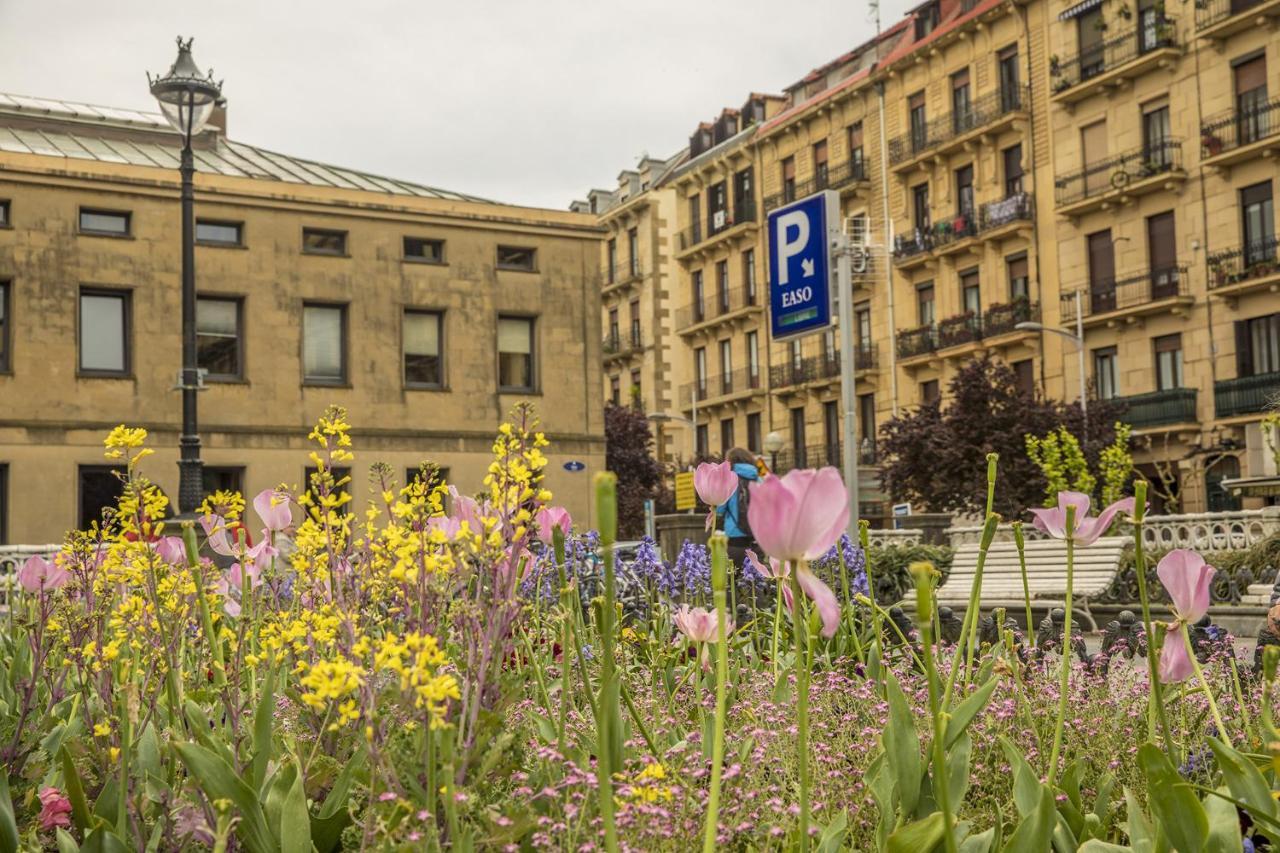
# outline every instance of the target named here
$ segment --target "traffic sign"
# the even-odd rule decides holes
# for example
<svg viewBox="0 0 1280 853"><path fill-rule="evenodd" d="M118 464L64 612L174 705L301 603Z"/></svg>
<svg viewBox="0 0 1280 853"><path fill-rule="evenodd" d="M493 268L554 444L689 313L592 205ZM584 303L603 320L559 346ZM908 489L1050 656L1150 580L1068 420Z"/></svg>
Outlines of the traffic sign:
<svg viewBox="0 0 1280 853"><path fill-rule="evenodd" d="M831 190L825 190L770 212L767 221L770 262L769 275L771 334L774 340L789 338L829 328L832 323L831 275L831 247L839 217L839 194Z"/></svg>
<svg viewBox="0 0 1280 853"><path fill-rule="evenodd" d="M573 472L578 472L584 470L587 465L581 461L572 460L564 463L563 467L566 471Z"/></svg>
<svg viewBox="0 0 1280 853"><path fill-rule="evenodd" d="M694 509L696 505L696 497L694 481L694 474L690 472L677 472L675 476L675 501L676 509L680 511Z"/></svg>

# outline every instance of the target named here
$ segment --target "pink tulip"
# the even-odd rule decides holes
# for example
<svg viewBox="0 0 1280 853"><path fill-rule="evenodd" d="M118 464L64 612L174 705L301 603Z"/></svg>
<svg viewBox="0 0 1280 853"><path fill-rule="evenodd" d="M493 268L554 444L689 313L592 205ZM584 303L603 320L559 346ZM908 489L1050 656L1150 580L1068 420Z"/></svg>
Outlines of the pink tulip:
<svg viewBox="0 0 1280 853"><path fill-rule="evenodd" d="M1162 682L1171 683L1185 680L1195 673L1187 648L1184 637L1186 626L1199 621L1208 612L1211 598L1211 583L1217 569L1206 564L1202 556L1188 549L1175 549L1164 556L1157 565L1157 574L1170 596L1175 618L1166 634L1160 658L1158 674Z"/></svg>
<svg viewBox="0 0 1280 853"><path fill-rule="evenodd" d="M572 526L572 520L567 508L555 506L543 508L537 518L539 540L551 545L554 531L557 527L566 538L569 534Z"/></svg>
<svg viewBox="0 0 1280 853"><path fill-rule="evenodd" d="M715 508L725 504L737 489L738 478L730 462L726 461L717 464L703 463L698 466L694 475L695 489L700 499L710 507Z"/></svg>
<svg viewBox="0 0 1280 853"><path fill-rule="evenodd" d="M38 796L41 803L41 811L39 817L41 831L49 831L58 828L69 828L71 824L71 818L72 806L68 797L62 794L56 787L46 787L41 789Z"/></svg>
<svg viewBox="0 0 1280 853"><path fill-rule="evenodd" d="M449 485L451 507L449 515L460 523L465 522L472 534L483 534L484 528L481 507L475 499L459 493L454 486Z"/></svg>
<svg viewBox="0 0 1280 853"><path fill-rule="evenodd" d="M288 528L292 522L291 510L288 497L271 489L266 489L259 493L254 499L253 503L255 510L262 520L267 530L278 532Z"/></svg>
<svg viewBox="0 0 1280 853"><path fill-rule="evenodd" d="M448 516L434 516L428 520L427 525L429 530L438 530L442 531L447 540L451 541L457 538L461 531L461 522L456 518Z"/></svg>
<svg viewBox="0 0 1280 853"><path fill-rule="evenodd" d="M1091 502L1088 495L1071 491L1060 491L1058 495L1058 507L1030 510L1035 516L1034 524L1036 528L1057 539L1069 539L1080 547L1094 544L1109 528L1115 515L1122 511L1130 514L1134 509L1135 503L1132 497L1122 499L1109 506L1095 518L1088 517ZM1073 531L1066 531L1066 514L1068 505L1076 507Z"/></svg>
<svg viewBox="0 0 1280 853"><path fill-rule="evenodd" d="M227 521L218 515L207 514L200 517L199 521L206 534L209 547L216 553L222 556L234 556L235 552L232 544L227 535Z"/></svg>
<svg viewBox="0 0 1280 853"><path fill-rule="evenodd" d="M698 643L707 643L718 642L718 620L716 611L700 607L691 608L687 605L681 605L673 614L673 621L678 629L692 641ZM725 622L726 637L732 630L733 626L731 617Z"/></svg>
<svg viewBox="0 0 1280 853"><path fill-rule="evenodd" d="M28 592L38 592L42 589L52 590L64 586L70 579L70 574L53 560L48 560L35 554L27 559L17 573L18 582Z"/></svg>
<svg viewBox="0 0 1280 853"><path fill-rule="evenodd" d="M748 549L745 555L745 562L751 565L756 572L763 576L778 580L788 577L789 573L786 563L768 557L763 563L752 550Z"/></svg>
<svg viewBox="0 0 1280 853"><path fill-rule="evenodd" d="M161 538L155 545L155 551L163 562L173 565L186 565L186 555L185 546L182 538L177 536L169 536Z"/></svg>

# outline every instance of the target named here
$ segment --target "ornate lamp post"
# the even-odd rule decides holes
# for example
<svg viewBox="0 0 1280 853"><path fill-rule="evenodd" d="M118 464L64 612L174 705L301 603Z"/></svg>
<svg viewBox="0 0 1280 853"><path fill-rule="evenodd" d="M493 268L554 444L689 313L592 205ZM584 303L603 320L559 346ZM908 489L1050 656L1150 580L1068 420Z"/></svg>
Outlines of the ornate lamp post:
<svg viewBox="0 0 1280 853"><path fill-rule="evenodd" d="M784 445L784 440L781 434L774 430L767 434L763 440L764 448L770 455L770 472L777 475L777 455Z"/></svg>
<svg viewBox="0 0 1280 853"><path fill-rule="evenodd" d="M180 446L178 506L182 514L193 514L203 499L203 472L197 413L197 393L202 384L197 363L196 328L196 295L194 269L193 159L191 142L204 128L215 105L222 103L220 83L199 70L191 56L192 39L178 37L178 56L166 75L153 78L148 74L151 94L156 98L165 117L182 136L180 170L181 182L182 252L182 341L183 361L179 386L182 392L182 430Z"/></svg>

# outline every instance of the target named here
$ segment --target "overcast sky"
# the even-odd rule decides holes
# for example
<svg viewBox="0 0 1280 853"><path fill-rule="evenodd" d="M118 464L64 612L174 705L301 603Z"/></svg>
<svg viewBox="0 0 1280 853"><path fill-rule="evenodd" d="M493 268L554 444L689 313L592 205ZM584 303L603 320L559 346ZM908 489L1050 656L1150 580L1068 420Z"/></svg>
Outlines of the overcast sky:
<svg viewBox="0 0 1280 853"><path fill-rule="evenodd" d="M681 148L698 121L713 118L723 106L740 106L750 91L775 92L874 34L869 3L834 0L654 0L626 4L609 0L215 0L197 3L186 0L0 0L0 91L152 110L144 71L165 72L174 57L176 34L195 36L195 61L225 81L230 136L265 148L513 203L563 208L594 186L613 187L618 173L645 153L664 157ZM901 0L884 0L884 24L893 24L910 4Z"/></svg>

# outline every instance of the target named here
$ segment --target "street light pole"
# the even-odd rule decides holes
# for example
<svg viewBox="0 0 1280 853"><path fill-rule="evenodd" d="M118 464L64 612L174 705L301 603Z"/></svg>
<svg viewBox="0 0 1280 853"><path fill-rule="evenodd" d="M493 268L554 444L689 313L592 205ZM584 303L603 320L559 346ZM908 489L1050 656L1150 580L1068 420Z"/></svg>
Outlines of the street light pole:
<svg viewBox="0 0 1280 853"><path fill-rule="evenodd" d="M1074 292L1075 316L1075 333L1061 328L1049 327L1037 322L1020 322L1015 325L1015 329L1023 331L1036 331L1053 333L1071 341L1077 350L1078 364L1080 405L1082 413L1082 432L1087 441L1088 424L1086 361L1081 298L1080 289Z"/></svg>
<svg viewBox="0 0 1280 853"><path fill-rule="evenodd" d="M182 423L180 440L178 507L182 515L194 514L203 499L203 467L199 434L197 394L203 387L198 361L196 318L197 304L194 265L194 162L191 140L204 128L215 104L221 103L221 84L199 71L191 56L191 38L185 41L179 37L177 58L166 75L154 78L148 75L152 95L157 99L166 118L182 138L180 177L182 260L181 312L182 330L182 365L179 386L182 392Z"/></svg>
<svg viewBox="0 0 1280 853"><path fill-rule="evenodd" d="M848 533L851 541L857 541L860 510L860 498L858 476L857 412L855 406L855 363L852 300L852 254L855 249L854 242L844 233L838 231L830 246L837 258L837 301L841 356L841 400L844 411L843 448L843 473L848 493L849 509Z"/></svg>

